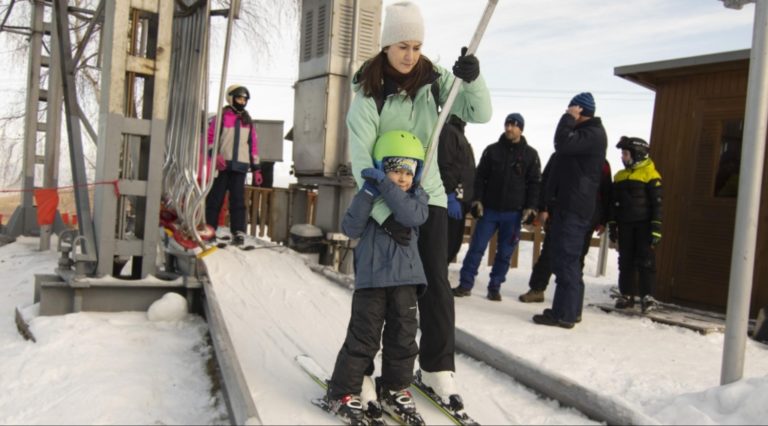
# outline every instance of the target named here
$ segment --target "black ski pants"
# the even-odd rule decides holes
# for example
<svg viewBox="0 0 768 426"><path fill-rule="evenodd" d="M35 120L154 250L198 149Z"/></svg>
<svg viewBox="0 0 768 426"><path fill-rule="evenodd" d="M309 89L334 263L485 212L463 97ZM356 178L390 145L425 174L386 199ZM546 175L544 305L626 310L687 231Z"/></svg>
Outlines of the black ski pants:
<svg viewBox="0 0 768 426"><path fill-rule="evenodd" d="M622 295L636 295L635 284L635 276L639 276L637 283L640 298L651 294L656 277L655 254L651 247L651 222L618 222L619 278L619 289Z"/></svg>
<svg viewBox="0 0 768 426"><path fill-rule="evenodd" d="M406 285L393 287L360 289L354 291L351 315L344 344L338 354L328 391L328 397L335 399L347 394L360 394L364 376L374 374L374 359L382 342L382 358L381 381L383 389L400 390L409 386L412 381L415 360L419 350L415 340L418 326L416 317L417 297L417 285Z"/></svg>
<svg viewBox="0 0 768 426"><path fill-rule="evenodd" d="M207 224L215 229L217 229L219 215L226 193L229 192L229 201L230 229L233 235L238 231L246 232L244 192L246 174L228 170L219 171L210 191L206 198L206 207L205 212Z"/></svg>
<svg viewBox="0 0 768 426"><path fill-rule="evenodd" d="M548 229L542 243L540 255L533 267L529 282L529 286L531 290L540 291L545 291L552 275L551 244L551 233ZM584 243L580 260L581 269L583 270L586 256L589 250L593 234L593 229L591 229L585 234Z"/></svg>
<svg viewBox="0 0 768 426"><path fill-rule="evenodd" d="M448 263L452 262L456 257L463 243L465 227L465 217L469 210L469 204L461 203L462 207L462 215L461 219L454 219L450 217L447 218L448 237L447 238L447 249L448 253L447 258Z"/></svg>
<svg viewBox="0 0 768 426"><path fill-rule="evenodd" d="M421 331L419 359L420 368L428 372L449 371L455 371L454 357L455 343L455 319L454 300L448 278L447 243L447 208L430 205L428 219L420 228L418 244L420 255L428 283L425 294L418 298L419 314L420 318L419 325Z"/></svg>

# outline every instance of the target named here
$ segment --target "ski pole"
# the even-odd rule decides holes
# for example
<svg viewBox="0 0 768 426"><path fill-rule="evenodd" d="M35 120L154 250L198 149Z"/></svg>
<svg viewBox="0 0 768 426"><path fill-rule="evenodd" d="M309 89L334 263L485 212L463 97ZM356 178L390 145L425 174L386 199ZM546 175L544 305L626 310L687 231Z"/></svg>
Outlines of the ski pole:
<svg viewBox="0 0 768 426"><path fill-rule="evenodd" d="M462 80L458 77L454 79L448 97L442 108L435 126L431 135L425 159L425 164L422 176L426 177L433 157L436 153L436 149L439 142L439 136L443 126L446 121L456 97ZM466 55L475 53L485 31L496 6L499 0L489 0L485 10L483 14L467 49Z"/></svg>

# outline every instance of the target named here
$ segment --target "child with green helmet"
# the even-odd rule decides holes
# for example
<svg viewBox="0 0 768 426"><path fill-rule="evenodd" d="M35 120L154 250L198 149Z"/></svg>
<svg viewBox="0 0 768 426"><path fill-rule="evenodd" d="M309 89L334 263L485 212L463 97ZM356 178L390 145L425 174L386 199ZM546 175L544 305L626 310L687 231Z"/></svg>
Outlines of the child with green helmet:
<svg viewBox="0 0 768 426"><path fill-rule="evenodd" d="M408 388L412 381L415 361L419 351L416 341L417 327L417 298L426 290L426 280L418 249L418 227L427 220L429 197L419 184L419 177L423 166L425 154L422 142L411 133L403 131L392 131L382 134L377 140L373 151L375 168L366 168L360 172L365 183L353 199L342 220L342 230L348 237L359 240L354 250L355 290L353 295L351 316L345 341L339 352L326 397L333 412L350 424L362 424L366 410L374 417L381 414L380 397L385 409L392 409L387 404L387 397L410 398ZM406 243L399 242L370 216L374 201L379 196L393 213L394 219L413 235ZM424 424L412 403L396 414L407 424ZM375 384L371 377L374 371L374 359L379 350L379 341L384 343L381 373Z"/></svg>

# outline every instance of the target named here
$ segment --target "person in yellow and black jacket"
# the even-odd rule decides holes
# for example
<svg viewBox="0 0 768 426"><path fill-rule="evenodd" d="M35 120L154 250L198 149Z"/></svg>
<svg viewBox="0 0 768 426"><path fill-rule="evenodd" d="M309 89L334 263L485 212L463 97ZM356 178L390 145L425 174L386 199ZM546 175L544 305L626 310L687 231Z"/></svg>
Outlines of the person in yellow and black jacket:
<svg viewBox="0 0 768 426"><path fill-rule="evenodd" d="M634 283L636 272L639 277L638 286L642 312L647 312L655 308L656 302L651 295L656 273L654 250L661 240L662 216L662 188L661 177L649 155L649 143L639 138L622 136L616 147L622 150L622 162L626 168L615 174L612 190L611 208L609 214L609 237L611 241L618 244L619 258L619 289L622 296L617 299L615 307L620 310L634 307L635 299Z"/></svg>

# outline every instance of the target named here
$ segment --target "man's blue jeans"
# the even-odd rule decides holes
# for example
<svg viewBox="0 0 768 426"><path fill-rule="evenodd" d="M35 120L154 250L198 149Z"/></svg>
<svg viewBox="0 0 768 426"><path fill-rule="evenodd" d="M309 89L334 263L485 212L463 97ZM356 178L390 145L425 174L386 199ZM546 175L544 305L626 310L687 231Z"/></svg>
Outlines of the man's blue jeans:
<svg viewBox="0 0 768 426"><path fill-rule="evenodd" d="M506 275L509 269L510 260L519 240L521 224L521 211L499 211L485 208L484 214L477 222L460 273L460 286L466 289L472 289L479 266L488 244L494 234L498 229L498 243L497 250L490 276L488 287L489 292L498 292L502 283L506 280Z"/></svg>

